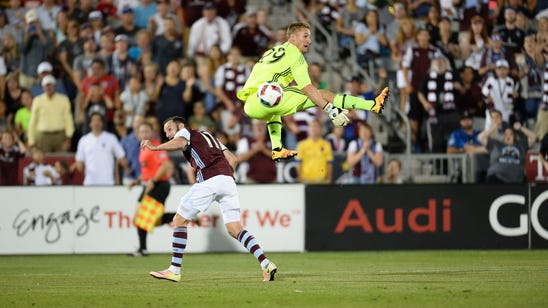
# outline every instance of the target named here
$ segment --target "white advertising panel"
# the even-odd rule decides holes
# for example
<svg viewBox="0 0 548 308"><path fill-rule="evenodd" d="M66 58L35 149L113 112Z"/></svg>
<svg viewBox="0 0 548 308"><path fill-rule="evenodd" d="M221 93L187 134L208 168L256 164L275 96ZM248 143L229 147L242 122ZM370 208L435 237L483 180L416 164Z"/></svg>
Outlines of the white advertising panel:
<svg viewBox="0 0 548 308"><path fill-rule="evenodd" d="M136 250L138 246L138 239L136 229L133 225L133 218L141 188L135 188L131 191L124 187L0 187L2 198L0 206L0 254L103 253L127 253ZM255 185L239 186L242 222L247 230L253 234L266 252L304 251L304 185ZM246 251L239 243L228 235L222 221L222 214L215 202L207 211L199 216L200 226L194 223L189 226L187 252L195 252ZM172 228L167 225L157 227L148 237L148 251L153 252L171 252ZM166 202L166 212L175 212L181 198L191 186L173 186Z"/></svg>

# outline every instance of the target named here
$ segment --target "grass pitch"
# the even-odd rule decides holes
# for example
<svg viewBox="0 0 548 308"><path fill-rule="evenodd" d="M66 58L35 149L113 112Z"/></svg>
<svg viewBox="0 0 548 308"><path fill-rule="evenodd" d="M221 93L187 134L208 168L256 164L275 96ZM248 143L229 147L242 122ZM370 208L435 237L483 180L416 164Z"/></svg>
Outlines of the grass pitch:
<svg viewBox="0 0 548 308"><path fill-rule="evenodd" d="M291 253L269 253L269 257L277 263L279 271L275 281L264 284L258 264L250 254L188 254L184 256L183 279L178 283L154 279L148 275L149 270L163 270L170 262L170 255L155 255L145 258L133 258L121 255L61 255L39 256L0 256L0 307L260 307L443 307L548 307L548 250L535 251L418 251Z"/></svg>

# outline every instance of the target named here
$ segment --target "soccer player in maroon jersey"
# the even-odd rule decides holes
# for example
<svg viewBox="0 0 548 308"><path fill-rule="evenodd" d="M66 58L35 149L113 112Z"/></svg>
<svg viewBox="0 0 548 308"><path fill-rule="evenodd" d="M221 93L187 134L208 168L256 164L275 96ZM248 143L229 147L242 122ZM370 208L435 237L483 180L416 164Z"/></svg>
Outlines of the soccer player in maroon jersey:
<svg viewBox="0 0 548 308"><path fill-rule="evenodd" d="M175 116L166 119L163 126L166 135L170 140L159 145L153 145L150 140L141 140L141 148L147 148L154 151L161 151L182 150L183 154L195 170L197 182L182 198L173 221L174 228L172 246L172 259L170 267L166 270L149 272L153 277L170 280L176 282L180 281L181 277L180 271L184 252L187 242L187 225L201 212L206 211L213 201L217 201L222 211L223 220L229 234L240 242L248 251L254 255L259 262L263 271L263 281L273 281L277 269L276 265L266 257L253 235L243 228L240 219L240 204L233 173L237 163L237 159L227 148L208 132L197 131L185 128L185 120L181 117Z"/></svg>

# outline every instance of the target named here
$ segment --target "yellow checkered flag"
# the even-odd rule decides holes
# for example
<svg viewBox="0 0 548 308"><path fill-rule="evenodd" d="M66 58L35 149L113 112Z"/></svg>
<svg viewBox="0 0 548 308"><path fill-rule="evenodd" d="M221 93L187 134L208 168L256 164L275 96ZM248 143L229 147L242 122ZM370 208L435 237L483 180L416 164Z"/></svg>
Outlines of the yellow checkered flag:
<svg viewBox="0 0 548 308"><path fill-rule="evenodd" d="M141 204L137 213L135 220L135 225L140 228L150 233L152 233L155 227L163 215L164 211L164 207L162 203L153 198L146 194L142 199Z"/></svg>

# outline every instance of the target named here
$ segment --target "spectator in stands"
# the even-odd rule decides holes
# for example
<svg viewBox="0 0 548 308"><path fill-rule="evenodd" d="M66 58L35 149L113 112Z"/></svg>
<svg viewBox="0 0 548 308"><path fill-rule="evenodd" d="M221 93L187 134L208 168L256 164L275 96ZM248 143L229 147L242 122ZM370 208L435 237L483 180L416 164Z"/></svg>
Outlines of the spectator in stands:
<svg viewBox="0 0 548 308"><path fill-rule="evenodd" d="M215 74L216 95L223 107L220 110L223 129L228 135L232 143L236 143L240 138L239 134L242 129L239 121L246 121L250 119L244 115L242 102L236 97L236 93L242 88L250 73L250 68L241 62L241 53L238 47L232 47L227 56L227 62L219 67ZM249 122L243 122L244 125Z"/></svg>
<svg viewBox="0 0 548 308"><path fill-rule="evenodd" d="M124 112L126 120L126 126L135 128L134 121L134 117L139 115L144 116L146 107L144 106L149 102L149 98L146 92L142 87L140 79L136 76L134 76L129 79L129 84L127 88L122 92L120 96L120 100L122 104L122 108Z"/></svg>
<svg viewBox="0 0 548 308"><path fill-rule="evenodd" d="M348 0L343 7L339 9L339 13L335 25L337 33L338 44L341 49L340 53L342 52L343 57L348 56L350 51L350 48L353 42L354 38L355 25L363 20L365 13L364 9L356 5L356 0Z"/></svg>
<svg viewBox="0 0 548 308"><path fill-rule="evenodd" d="M121 140L125 137L130 133L130 129L126 125L126 120L124 112L122 109L116 109L114 112L114 128L112 132L115 134L118 140Z"/></svg>
<svg viewBox="0 0 548 308"><path fill-rule="evenodd" d="M67 161L63 160L59 160L57 161L56 161L54 166L55 170L58 175L58 176L54 184L55 185L72 185L73 183L73 174L69 171L70 167Z"/></svg>
<svg viewBox="0 0 548 308"><path fill-rule="evenodd" d="M198 74L201 88L204 93L203 99L207 112L211 111L217 103L216 89L215 84L215 74L218 68L222 65L226 63L226 58L220 49L219 45L214 45L210 50L207 61L207 65L203 65L202 67L198 68Z"/></svg>
<svg viewBox="0 0 548 308"><path fill-rule="evenodd" d="M511 7L506 7L503 12L504 16L504 23L496 27L493 31L499 33L504 46L509 50L515 53L520 53L522 49L523 44L523 40L525 36L525 32L523 30L516 27L516 10Z"/></svg>
<svg viewBox="0 0 548 308"><path fill-rule="evenodd" d="M270 141L267 135L266 123L260 120L252 119L252 127L253 135L249 137L242 137L237 145L236 155L241 165L245 161L247 164L247 183L275 183L277 174L275 162L271 158L271 148Z"/></svg>
<svg viewBox="0 0 548 308"><path fill-rule="evenodd" d="M79 35L79 24L74 20L69 20L67 23L67 34L66 38L62 43L57 46L56 52L62 71L60 78L65 89L68 97L73 102L77 94L78 89L77 84L72 77L74 76L73 69L73 64L76 57L84 53L83 48L84 40Z"/></svg>
<svg viewBox="0 0 548 308"><path fill-rule="evenodd" d="M393 19L386 26L385 30L386 36L390 43L396 40L400 28L400 24L402 20L407 18L407 12L404 3L401 1L396 1L393 5L394 12L393 13ZM411 36L414 37L414 35Z"/></svg>
<svg viewBox="0 0 548 308"><path fill-rule="evenodd" d="M242 56L254 60L258 59L268 48L272 39L272 35L269 29L258 24L257 19L257 12L254 10L248 10L245 15L245 21L237 24L232 31L232 46L238 47L242 53Z"/></svg>
<svg viewBox="0 0 548 308"><path fill-rule="evenodd" d="M32 162L28 165L23 168L23 185L28 186L50 186L55 184L59 177L54 167L44 162L44 152L38 148L34 148L31 150L32 156Z"/></svg>
<svg viewBox="0 0 548 308"><path fill-rule="evenodd" d="M55 30L56 20L57 14L61 11L61 7L55 4L55 0L43 0L41 5L37 9L38 18L44 30Z"/></svg>
<svg viewBox="0 0 548 308"><path fill-rule="evenodd" d="M354 35L357 51L357 62L363 67L367 68L369 61L379 57L381 45L384 46L388 46L388 41L384 33L384 29L380 28L378 14L376 10L371 10L366 13L362 22L358 23L355 29L355 37Z"/></svg>
<svg viewBox="0 0 548 308"><path fill-rule="evenodd" d="M183 16L185 31L183 32L188 33L192 25L203 16L203 11L205 4L211 2L216 2L213 0L200 1L190 0L181 0L180 5L183 11ZM212 4L215 5L215 3Z"/></svg>
<svg viewBox="0 0 548 308"><path fill-rule="evenodd" d="M440 17L440 12L438 6L434 5L432 5L429 10L426 22L424 26L429 32L430 36L430 43L433 45L440 40L440 31L439 27Z"/></svg>
<svg viewBox="0 0 548 308"><path fill-rule="evenodd" d="M53 74L53 67L50 62L44 61L39 64L37 68L37 72L38 76L37 81L30 89L32 96L36 97L44 93L44 88L41 82L46 76L50 76L54 77ZM60 94L67 95L66 91L60 79L55 85L55 91Z"/></svg>
<svg viewBox="0 0 548 308"><path fill-rule="evenodd" d="M409 94L407 91L407 86L411 80L412 70L408 69L409 73L409 76L404 76L402 65L403 56L408 48L416 47L416 30L414 21L410 18L402 18L399 23L399 27L395 39L390 42L391 54L391 58L398 66L396 78L397 78L397 86L400 93L400 110L404 112L408 109L408 102Z"/></svg>
<svg viewBox="0 0 548 308"><path fill-rule="evenodd" d="M148 27L149 21L152 17L157 11L157 6L155 1L151 0L140 0L138 5L134 8L135 20L134 22L136 26L143 29Z"/></svg>
<svg viewBox="0 0 548 308"><path fill-rule="evenodd" d="M543 93L543 77L545 61L542 52L542 45L537 45L535 33L530 33L524 38L523 53L518 56L517 57L521 67L520 72L521 97L525 98L525 116L529 124L532 124L536 120L538 111L541 104ZM528 127L534 127L534 125L528 125Z"/></svg>
<svg viewBox="0 0 548 308"><path fill-rule="evenodd" d="M402 162L397 159L391 159L388 163L385 175L382 176L378 178L379 182L379 183L390 184L403 184L404 182L403 176L401 174Z"/></svg>
<svg viewBox="0 0 548 308"><path fill-rule="evenodd" d="M5 12L10 25L16 29L19 35L25 23L25 15L26 9L22 5L22 0L12 0L8 2L9 7L5 9Z"/></svg>
<svg viewBox="0 0 548 308"><path fill-rule="evenodd" d="M105 118L108 110L112 110L114 107L114 103L112 99L107 95L103 92L100 84L96 83L91 85L84 99L82 104L80 105L82 114L84 115L84 123L83 133L88 133L90 128L89 127L91 116L95 113L99 113Z"/></svg>
<svg viewBox="0 0 548 308"><path fill-rule="evenodd" d="M465 65L471 67L476 71L479 71L481 60L489 42L489 38L485 21L481 16L475 15L471 20L471 25L467 32L461 32L459 39L460 44L461 58L465 61Z"/></svg>
<svg viewBox="0 0 548 308"><path fill-rule="evenodd" d="M92 71L91 66L92 62L97 56L97 45L95 41L92 37L89 37L84 40L83 45L83 53L76 56L73 62L72 67L72 73L73 71L72 79L77 88L81 89L82 85L82 81L86 78L92 76Z"/></svg>
<svg viewBox="0 0 548 308"><path fill-rule="evenodd" d="M346 162L350 167L350 173L352 176L352 183L369 184L377 183L378 169L383 165L383 149L381 144L375 141L372 128L366 122L359 122L359 137L356 139L351 141L348 148Z"/></svg>
<svg viewBox="0 0 548 308"><path fill-rule="evenodd" d="M413 17L418 19L420 21L425 23L427 22L429 13L431 9L435 4L433 0L411 0L409 3L409 8L411 12Z"/></svg>
<svg viewBox="0 0 548 308"><path fill-rule="evenodd" d="M481 89L477 83L475 82L476 78L476 74L473 68L469 66L464 66L460 71L460 80L461 86L457 87L459 100L459 105L462 110L465 111L477 120L481 118L483 123L485 116L485 106L483 102L483 98L481 93Z"/></svg>
<svg viewBox="0 0 548 308"><path fill-rule="evenodd" d="M3 60L6 67L6 72L8 75L15 72L19 72L20 60L20 52L18 44L17 45L16 37L9 33L5 33L2 37L2 41L0 52L0 56Z"/></svg>
<svg viewBox="0 0 548 308"><path fill-rule="evenodd" d="M193 105L193 111L192 116L189 117L188 123L190 128L194 130L201 131L207 131L213 134L216 132L216 126L214 122L211 118L206 112L205 104L201 101L196 101Z"/></svg>
<svg viewBox="0 0 548 308"><path fill-rule="evenodd" d="M115 48L115 41L114 43L115 36L114 32L111 28L107 26L101 31L100 38L99 49L97 57L102 59L105 63L105 68L107 73L112 74L112 55Z"/></svg>
<svg viewBox="0 0 548 308"><path fill-rule="evenodd" d="M132 120L132 131L126 136L120 140L121 145L124 151L127 162L129 166L129 173L124 174L124 180L127 179L134 180L139 178L141 174L141 168L139 160L140 150L140 140L138 135L140 126L146 121L143 115L136 115Z"/></svg>
<svg viewBox="0 0 548 308"><path fill-rule="evenodd" d="M46 153L66 151L70 150L71 140L74 130L74 125L71 110L70 102L67 96L56 92L55 88L56 80L51 74L42 78L42 85L44 89L44 93L34 98L32 104L29 128L29 146L37 146Z"/></svg>
<svg viewBox="0 0 548 308"><path fill-rule="evenodd" d="M488 129L479 134L478 138L482 144L486 147L490 157L490 164L487 173L487 183L523 183L525 179L525 162L526 154L530 147L535 143L536 137L534 133L523 126L518 122L514 122L513 129L510 127L505 128L501 142L488 136L497 130L497 126L493 125Z"/></svg>
<svg viewBox="0 0 548 308"><path fill-rule="evenodd" d="M482 93L486 99L487 103L487 109L492 109L494 108L502 112L503 121L510 122L510 117L514 112L514 102L518 95L514 88L514 80L508 76L509 70L509 65L507 61L503 59L496 61L496 77L492 76L488 77L482 87ZM490 114L486 113L486 126L490 127Z"/></svg>
<svg viewBox="0 0 548 308"><path fill-rule="evenodd" d="M149 23L148 30L156 36L163 34L165 31L165 26L164 19L170 19L174 20L176 25L177 33L181 33L181 27L178 22L177 17L174 13L170 12L170 5L168 0L156 0L156 6L157 12L149 19Z"/></svg>
<svg viewBox="0 0 548 308"><path fill-rule="evenodd" d="M94 1L92 0L80 0L79 2L79 6L76 6L69 14L69 19L76 19L81 26L89 21L89 15L94 9Z"/></svg>
<svg viewBox="0 0 548 308"><path fill-rule="evenodd" d="M235 25L239 22L246 11L246 1L240 1L230 0L228 1L215 1L217 6L218 15L226 20L230 26L231 29L233 29Z"/></svg>
<svg viewBox="0 0 548 308"><path fill-rule="evenodd" d="M514 54L511 50L504 47L502 42L502 38L498 32L493 32L491 38L490 47L486 49L484 53L480 62L480 66L478 70L479 75L484 78L484 80L488 77L496 75L495 74L496 67L495 63L499 60L506 60L509 66L511 76L517 76L518 72Z"/></svg>
<svg viewBox="0 0 548 308"><path fill-rule="evenodd" d="M8 18L5 11L1 9L0 14L0 41L2 41L5 34L9 33L14 37L18 36L18 32L15 27L15 26L9 23Z"/></svg>
<svg viewBox="0 0 548 308"><path fill-rule="evenodd" d="M447 17L442 17L439 22L439 37L437 41L434 41L433 45L439 48L442 53L450 62L451 68L456 69L455 60L460 58L460 49L459 45L458 37L457 33L452 32L451 27L451 20Z"/></svg>
<svg viewBox="0 0 548 308"><path fill-rule="evenodd" d="M92 85L100 85L103 94L113 101L112 107L107 105L106 120L106 126L107 130L112 131L113 127L113 123L114 109L118 108L121 106L119 98L120 98L120 92L118 83L115 77L111 74L107 74L105 61L99 57L92 60L91 65L92 75L85 78L82 82L82 86L81 91L83 100L87 95Z"/></svg>
<svg viewBox="0 0 548 308"><path fill-rule="evenodd" d="M458 128L460 116L458 112L456 103L457 93L455 86L457 79L451 68L448 60L440 52L432 62L430 66L430 71L422 83L418 95L419 100L428 115L427 124L431 127L432 147L430 150L434 153L445 153L448 138L452 131Z"/></svg>
<svg viewBox="0 0 548 308"><path fill-rule="evenodd" d="M192 86L188 87L186 82L180 79L179 75L180 71L180 66L177 60L173 60L168 65L165 79L159 79L155 92L152 99L157 101L155 113L161 123L171 116L177 115L187 117L190 112L187 106L192 101Z"/></svg>
<svg viewBox="0 0 548 308"><path fill-rule="evenodd" d="M103 48L102 44L101 39L103 32L105 26L103 20L103 16L101 12L97 10L92 10L94 11L90 12L88 18L90 27L91 27L92 34L96 42L101 45L102 49Z"/></svg>
<svg viewBox="0 0 548 308"><path fill-rule="evenodd" d="M4 95L4 101L6 102L7 106L8 113L15 114L21 107L21 98L22 90L20 86L19 87L18 77L17 73L10 73L6 78L6 87Z"/></svg>
<svg viewBox="0 0 548 308"><path fill-rule="evenodd" d="M19 160L24 156L27 149L25 145L16 135L11 132L5 132L0 132L0 186L18 185L18 174Z"/></svg>
<svg viewBox="0 0 548 308"><path fill-rule="evenodd" d="M116 5L113 4L114 0L99 0L96 9L100 11L106 20L107 24L111 25L116 22L117 14L117 9Z"/></svg>
<svg viewBox="0 0 548 308"><path fill-rule="evenodd" d="M176 27L175 20L172 18L166 18L164 21L165 32L161 35L155 36L153 40L151 49L154 61L159 65L160 72L165 76L167 66L170 62L175 61L180 59L183 51L183 41L179 37Z"/></svg>
<svg viewBox="0 0 548 308"><path fill-rule="evenodd" d="M85 174L83 185L108 185L121 184L119 177L115 177L116 166L119 164L123 166L125 171L129 174L129 167L125 158L125 153L116 136L103 130L104 120L101 114L96 113L91 116L90 125L91 132L85 135L79 140L74 164L71 165L71 172L77 170Z"/></svg>
<svg viewBox="0 0 548 308"><path fill-rule="evenodd" d="M31 88L36 81L37 75L36 71L39 64L46 59L47 56L54 46L54 42L50 33L43 28L38 18L38 14L35 9L31 9L26 13L25 18L26 22L23 39L23 43L21 57L21 63L19 81L22 88Z"/></svg>
<svg viewBox="0 0 548 308"><path fill-rule="evenodd" d="M429 32L425 29L419 29L416 36L417 42L417 46L409 47L406 51L402 59L402 69L403 79L406 84L406 93L409 94L409 104L410 106L408 114L411 126L412 141L420 150L420 144L419 139L422 120L425 115L425 111L418 97L418 93L421 83L426 77L430 68L431 61L434 56L441 52L435 47L429 44L430 38Z"/></svg>
<svg viewBox="0 0 548 308"><path fill-rule="evenodd" d="M223 18L217 15L216 6L214 2L206 2L203 7L203 17L199 19L191 26L188 40L187 57L197 61L198 66L203 65L209 52L209 49L214 45L219 45L223 53L227 54L232 44L232 37L230 32L230 28L227 21Z"/></svg>
<svg viewBox="0 0 548 308"><path fill-rule="evenodd" d="M332 148L332 152L335 154L344 154L346 149L346 141L343 137L344 133L344 127L341 127L333 126L331 132L326 136L326 140L330 143Z"/></svg>
<svg viewBox="0 0 548 308"><path fill-rule="evenodd" d="M157 97L153 98L156 89L158 84L158 81L164 77L158 73L158 69L159 71L158 65L153 62L148 64L143 67L143 88L148 96L150 101L150 103L147 108L147 113L151 111L152 104L155 104Z"/></svg>
<svg viewBox="0 0 548 308"><path fill-rule="evenodd" d="M55 25L54 29L48 30L52 32L55 42L55 43L58 47L67 37L68 21L68 15L66 11L63 10L59 11L59 12L56 17Z"/></svg>
<svg viewBox="0 0 548 308"><path fill-rule="evenodd" d="M330 143L326 140L322 138L321 132L322 130L320 120L314 120L309 123L308 130L308 137L304 140L299 142L297 148L298 153L297 160L298 164L297 169L298 183L316 184L330 184L332 181L333 165L332 167L333 155Z"/></svg>
<svg viewBox="0 0 548 308"><path fill-rule="evenodd" d="M28 90L22 90L21 98L21 102L22 106L15 114L14 119L15 132L24 142L28 142L28 130L30 123L31 109L33 98L31 94Z"/></svg>
<svg viewBox="0 0 548 308"><path fill-rule="evenodd" d="M153 58L151 41L150 32L145 29L140 29L135 35L134 42L135 42L134 46L130 47L128 52L130 57L134 62L138 63L141 68L145 66L144 58L151 55ZM128 37L131 42L131 39L128 35Z"/></svg>
<svg viewBox="0 0 548 308"><path fill-rule="evenodd" d="M316 88L321 89L327 89L329 88L327 82L323 80L322 76L323 70L323 69L322 65L318 62L313 62L309 64L309 75L312 83Z"/></svg>
<svg viewBox="0 0 548 308"><path fill-rule="evenodd" d="M126 88L130 78L133 76L137 76L138 69L137 67L137 63L132 60L129 56L128 51L128 38L124 34L115 36L115 49L112 55L110 60L112 73L116 79L120 87L120 91L124 91Z"/></svg>
<svg viewBox="0 0 548 308"><path fill-rule="evenodd" d="M133 8L127 5L122 8L120 19L120 24L115 30L116 34L118 35L122 34L127 36L129 45L132 46L136 45L136 36L138 32L141 28L140 28L133 23L135 18Z"/></svg>
<svg viewBox="0 0 548 308"><path fill-rule="evenodd" d="M485 152L486 150L478 139L480 131L473 129L473 119L472 115L467 112L464 112L461 117L460 122L460 128L452 132L447 143L447 154L466 153L470 153Z"/></svg>

